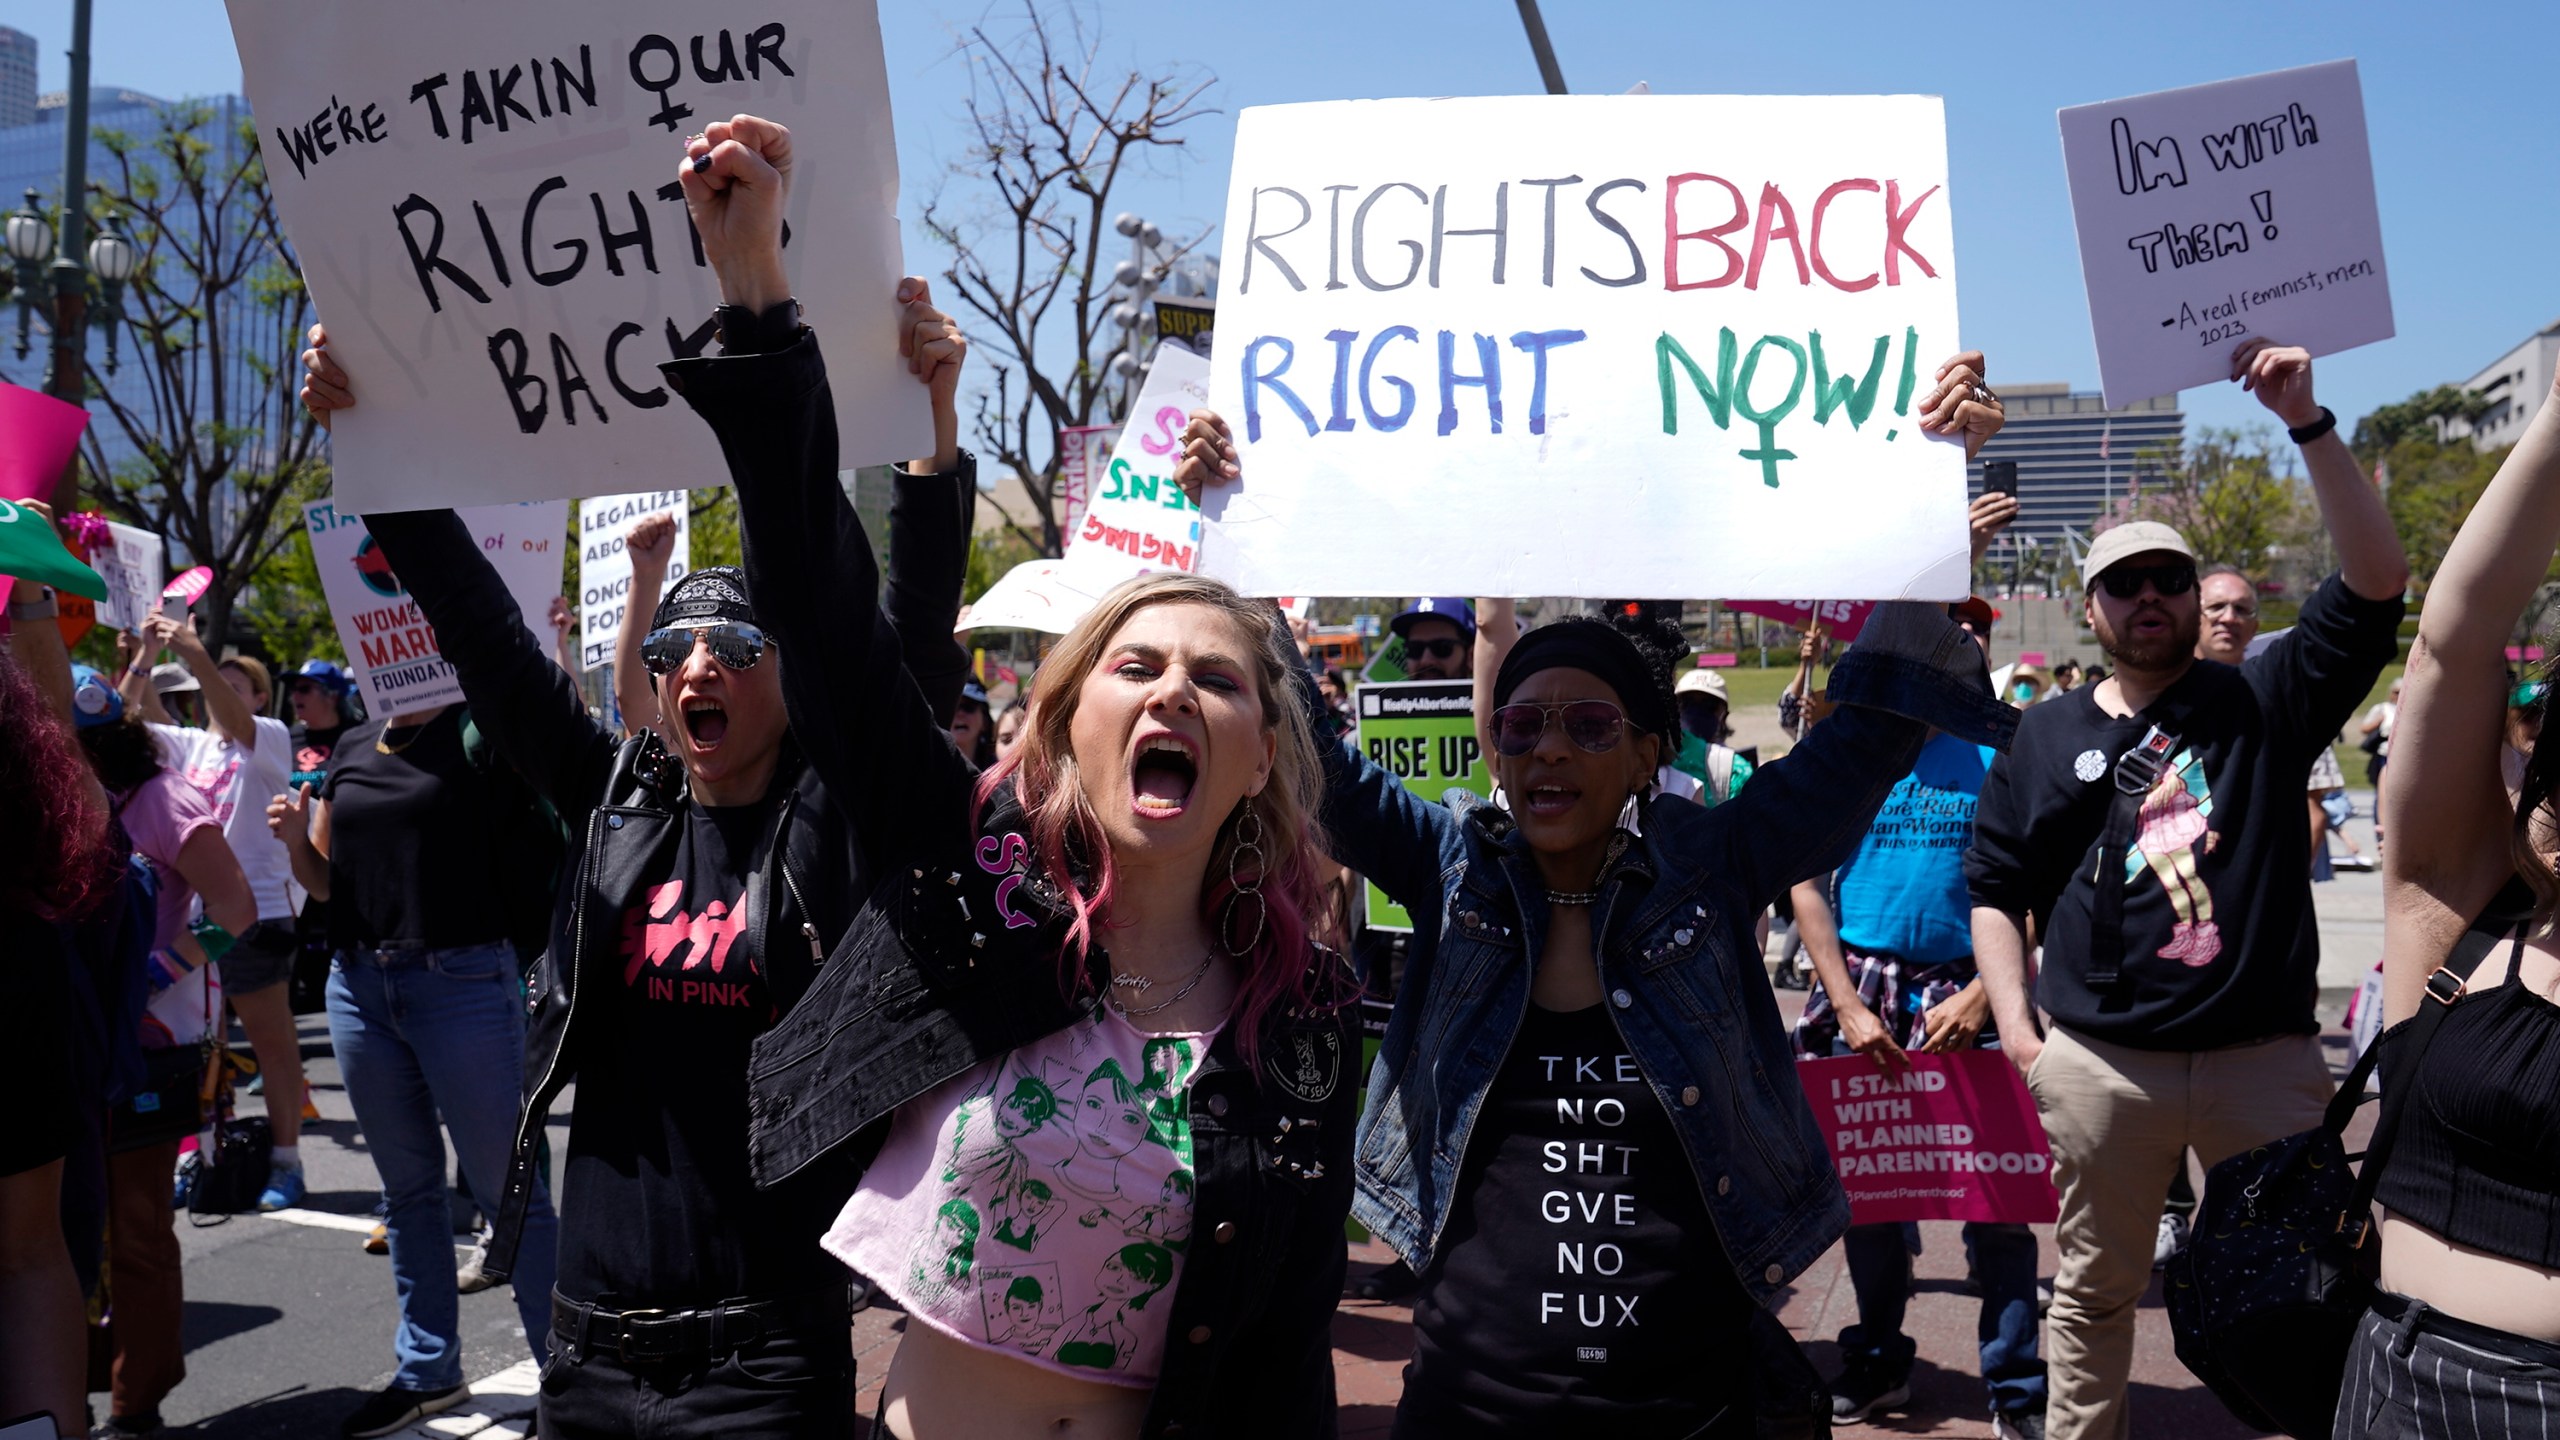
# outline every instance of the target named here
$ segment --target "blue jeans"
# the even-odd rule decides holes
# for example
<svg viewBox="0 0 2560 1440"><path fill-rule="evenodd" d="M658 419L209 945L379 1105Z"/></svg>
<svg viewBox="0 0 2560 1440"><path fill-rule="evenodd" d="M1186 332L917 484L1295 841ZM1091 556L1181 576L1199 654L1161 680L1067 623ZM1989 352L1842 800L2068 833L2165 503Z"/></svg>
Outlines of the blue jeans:
<svg viewBox="0 0 2560 1440"><path fill-rule="evenodd" d="M2036 1307L2038 1248L2033 1232L2024 1224L1966 1222L1962 1233L1982 1295L1977 1330L1981 1371L1995 1411L2042 1410L2047 1378L2039 1350L2039 1318ZM1901 1330L1910 1293L1911 1257L1921 1250L1917 1224L1902 1222L1851 1226L1844 1238L1848 1267L1859 1310L1859 1322L1842 1331L1838 1342L1846 1362L1896 1376L1908 1375L1917 1347Z"/></svg>
<svg viewBox="0 0 2560 1440"><path fill-rule="evenodd" d="M497 1215L501 1197L488 1183L506 1176L521 1100L525 1020L513 948L500 942L455 949L340 952L332 964L326 995L332 1043L356 1117L377 1167L388 1206L386 1224L400 1312L393 1384L440 1390L463 1382L452 1218L445 1196L446 1159L440 1114L482 1213ZM524 1331L541 1359L555 1270L557 1221L538 1182L527 1211L513 1288Z"/></svg>

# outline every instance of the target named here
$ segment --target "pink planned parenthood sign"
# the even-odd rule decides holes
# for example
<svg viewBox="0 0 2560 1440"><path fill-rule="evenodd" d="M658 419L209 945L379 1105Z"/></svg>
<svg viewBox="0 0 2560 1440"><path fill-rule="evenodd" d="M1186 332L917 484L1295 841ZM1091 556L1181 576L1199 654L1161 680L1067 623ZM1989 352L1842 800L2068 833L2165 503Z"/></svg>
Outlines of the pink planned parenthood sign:
<svg viewBox="0 0 2560 1440"><path fill-rule="evenodd" d="M1867 1056L1852 1056L1799 1063L1798 1073L1850 1200L1853 1224L1939 1219L2046 1224L2059 1213L2048 1146L2031 1096L2009 1062L1996 1051L1969 1051L1945 1055L1909 1054L1907 1069L1889 1075Z"/></svg>

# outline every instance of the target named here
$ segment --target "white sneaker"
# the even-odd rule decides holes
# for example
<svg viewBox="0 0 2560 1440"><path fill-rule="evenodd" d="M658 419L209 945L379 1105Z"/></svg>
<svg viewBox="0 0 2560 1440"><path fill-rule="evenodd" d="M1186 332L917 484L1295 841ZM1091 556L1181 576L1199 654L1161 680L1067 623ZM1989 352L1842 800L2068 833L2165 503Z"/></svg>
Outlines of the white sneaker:
<svg viewBox="0 0 2560 1440"><path fill-rule="evenodd" d="M2186 1246L2189 1238L2189 1226L2186 1218L2175 1213L2163 1213L2156 1233L2153 1269L2161 1269Z"/></svg>

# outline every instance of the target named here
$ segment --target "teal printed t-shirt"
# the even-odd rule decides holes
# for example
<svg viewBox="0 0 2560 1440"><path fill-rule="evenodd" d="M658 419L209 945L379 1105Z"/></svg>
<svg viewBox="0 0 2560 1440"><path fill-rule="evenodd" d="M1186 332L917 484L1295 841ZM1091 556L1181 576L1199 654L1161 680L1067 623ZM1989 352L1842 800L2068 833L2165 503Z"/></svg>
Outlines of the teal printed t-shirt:
<svg viewBox="0 0 2560 1440"><path fill-rule="evenodd" d="M1994 752L1941 734L1927 742L1913 768L1894 788L1851 860L1837 875L1836 899L1842 944L1852 952L1891 955L1919 963L1942 963L1971 957L1970 901L1962 861L1970 842L1980 792Z"/></svg>

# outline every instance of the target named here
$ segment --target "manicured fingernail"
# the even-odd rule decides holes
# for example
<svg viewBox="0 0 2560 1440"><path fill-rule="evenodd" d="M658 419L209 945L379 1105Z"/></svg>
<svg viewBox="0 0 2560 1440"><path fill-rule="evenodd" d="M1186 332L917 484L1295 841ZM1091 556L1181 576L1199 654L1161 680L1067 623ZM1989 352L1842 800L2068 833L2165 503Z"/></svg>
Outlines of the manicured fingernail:
<svg viewBox="0 0 2560 1440"><path fill-rule="evenodd" d="M707 154L694 158L691 163L692 169L697 173L707 172L711 167L711 157Z"/></svg>

